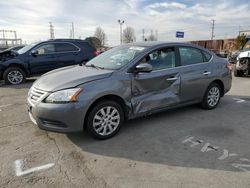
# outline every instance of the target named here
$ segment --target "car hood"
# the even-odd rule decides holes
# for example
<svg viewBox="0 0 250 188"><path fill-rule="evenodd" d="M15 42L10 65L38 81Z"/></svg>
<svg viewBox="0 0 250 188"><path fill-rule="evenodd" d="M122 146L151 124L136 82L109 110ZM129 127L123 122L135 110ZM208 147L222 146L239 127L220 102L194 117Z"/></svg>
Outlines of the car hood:
<svg viewBox="0 0 250 188"><path fill-rule="evenodd" d="M33 85L34 88L40 89L44 91L53 92L59 90L78 86L79 85L88 82L101 79L108 77L112 74L113 70L103 70L90 67L82 66L77 65L79 66L71 66L58 69L49 72L45 74L36 81Z"/></svg>
<svg viewBox="0 0 250 188"><path fill-rule="evenodd" d="M238 59L241 58L243 58L250 57L250 50L242 52L238 55Z"/></svg>
<svg viewBox="0 0 250 188"><path fill-rule="evenodd" d="M0 52L0 61L4 61L10 59L11 59L17 56L18 54L14 52L11 50L7 50Z"/></svg>

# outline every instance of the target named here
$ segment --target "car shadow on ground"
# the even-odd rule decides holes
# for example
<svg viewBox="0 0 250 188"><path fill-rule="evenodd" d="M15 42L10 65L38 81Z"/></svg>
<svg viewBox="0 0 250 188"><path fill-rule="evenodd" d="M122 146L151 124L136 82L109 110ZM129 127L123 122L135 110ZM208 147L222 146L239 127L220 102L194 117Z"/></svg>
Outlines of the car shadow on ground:
<svg viewBox="0 0 250 188"><path fill-rule="evenodd" d="M223 147L226 147L244 155L250 154L250 149L241 151L239 148L246 148L244 139L248 139L249 135L244 133L249 131L246 121L239 125L239 121L235 120L247 114L250 105L241 107L245 110L244 114L238 114L236 110L243 104L237 104L232 98L237 96L225 96L222 100L220 105L215 110L202 110L196 105L167 111L157 114L128 121L124 124L119 134L110 139L101 141L94 139L86 133L81 133L67 134L70 140L84 151L99 155L108 156L150 163L155 163L173 166L213 169L228 171L240 171L232 166L233 161L229 160L222 161L217 158L223 154ZM191 143L183 143L183 140L192 135L195 139L199 139L212 144L219 145L220 149L209 152L201 152L202 144L195 147L190 147Z"/></svg>

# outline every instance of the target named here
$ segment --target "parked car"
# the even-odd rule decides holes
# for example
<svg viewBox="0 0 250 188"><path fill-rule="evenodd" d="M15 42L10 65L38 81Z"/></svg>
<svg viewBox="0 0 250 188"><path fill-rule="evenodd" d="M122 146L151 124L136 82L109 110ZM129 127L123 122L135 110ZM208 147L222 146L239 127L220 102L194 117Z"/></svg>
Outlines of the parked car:
<svg viewBox="0 0 250 188"><path fill-rule="evenodd" d="M247 76L250 75L250 41L248 41L245 45L243 49L238 53L238 55L233 63L234 63L234 76L237 77Z"/></svg>
<svg viewBox="0 0 250 188"><path fill-rule="evenodd" d="M36 43L31 44L22 48L16 52L12 50L8 51L0 56L0 79L4 79L6 83L15 84L19 84L25 81L26 77L28 77L36 75L40 75L47 72L58 68L77 64L88 61L97 55L97 50L87 42L82 40L68 39L57 39Z"/></svg>
<svg viewBox="0 0 250 188"><path fill-rule="evenodd" d="M218 57L213 53L203 48L191 44L181 43L146 42L123 45L116 47L96 57L83 66L73 66L55 70L44 75L34 83L30 90L28 95L29 115L32 121L42 129L60 132L69 132L86 130L94 136L100 139L105 139L114 136L119 130L124 120L146 115L172 108L198 103L205 109L212 109L216 107L224 94L230 90L232 81L231 66L226 60Z"/></svg>

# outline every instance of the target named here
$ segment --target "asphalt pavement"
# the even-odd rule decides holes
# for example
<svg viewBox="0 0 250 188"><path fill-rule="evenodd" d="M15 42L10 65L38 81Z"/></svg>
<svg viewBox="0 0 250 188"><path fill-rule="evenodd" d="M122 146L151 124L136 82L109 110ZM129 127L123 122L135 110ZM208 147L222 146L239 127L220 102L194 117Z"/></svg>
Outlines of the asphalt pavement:
<svg viewBox="0 0 250 188"><path fill-rule="evenodd" d="M126 122L118 135L108 140L101 141L94 139L84 132L68 134L53 133L41 130L34 125L28 117L26 99L27 93L34 79L30 79L27 83L17 86L0 84L0 187L116 187L155 187L187 188L204 187L250 188L250 77L243 78L233 78L233 85L231 91L224 96L216 109L207 111L202 109L197 105L172 110Z"/></svg>

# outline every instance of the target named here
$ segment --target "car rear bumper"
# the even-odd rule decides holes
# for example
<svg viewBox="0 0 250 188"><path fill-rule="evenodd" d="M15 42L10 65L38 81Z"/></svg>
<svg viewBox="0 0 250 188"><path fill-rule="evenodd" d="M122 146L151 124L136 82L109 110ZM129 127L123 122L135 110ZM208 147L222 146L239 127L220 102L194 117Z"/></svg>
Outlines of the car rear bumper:
<svg viewBox="0 0 250 188"><path fill-rule="evenodd" d="M29 116L32 122L37 125L40 129L56 132L60 132L64 133L81 131L83 130L85 110L80 106L81 105L76 103L56 104L43 103L41 102L34 105L28 99L28 110Z"/></svg>
<svg viewBox="0 0 250 188"><path fill-rule="evenodd" d="M226 74L228 75L223 78L224 90L224 94L225 94L230 91L230 90L232 86L232 74L230 73L228 74Z"/></svg>

